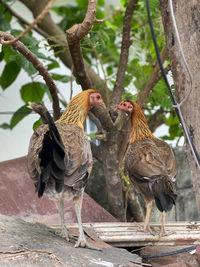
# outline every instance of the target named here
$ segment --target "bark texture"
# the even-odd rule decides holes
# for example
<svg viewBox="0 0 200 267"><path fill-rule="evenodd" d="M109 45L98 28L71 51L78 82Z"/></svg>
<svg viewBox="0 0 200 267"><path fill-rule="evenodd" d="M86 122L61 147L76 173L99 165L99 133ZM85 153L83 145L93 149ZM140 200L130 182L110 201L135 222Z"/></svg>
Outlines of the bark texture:
<svg viewBox="0 0 200 267"><path fill-rule="evenodd" d="M200 2L197 0L189 1L185 2L180 0L173 0L173 8L181 42L184 54L192 75L192 92L181 107L184 119L192 140L199 156L200 150L200 121L199 116L200 94L200 77L199 73L200 67L200 53L199 55L200 47ZM179 103L183 100L190 88L190 79L182 58L178 44L177 39L172 22L170 10L168 5L168 1L160 1L163 22L169 54L177 99ZM199 213L200 213L200 171L196 165L190 149L187 143L188 158L190 163L192 179Z"/></svg>

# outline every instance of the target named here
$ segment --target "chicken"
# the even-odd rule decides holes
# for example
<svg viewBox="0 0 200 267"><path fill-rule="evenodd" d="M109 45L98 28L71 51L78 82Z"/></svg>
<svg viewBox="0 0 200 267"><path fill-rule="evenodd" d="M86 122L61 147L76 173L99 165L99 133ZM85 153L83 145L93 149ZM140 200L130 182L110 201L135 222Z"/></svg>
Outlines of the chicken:
<svg viewBox="0 0 200 267"><path fill-rule="evenodd" d="M153 233L149 225L149 221L151 212L152 205L154 198L157 207L162 213L162 218L160 236L167 235L165 228L165 212L170 211L175 203L176 196L175 189L176 164L173 153L169 145L165 142L155 137L151 132L149 128L145 117L141 109L138 104L130 100L128 101L123 101L118 105L118 109L128 114L131 118L131 122L132 126L129 138L129 143L125 157L125 168L128 172L131 181L141 194L146 202L146 213L144 225L144 231L153 234Z"/></svg>
<svg viewBox="0 0 200 267"><path fill-rule="evenodd" d="M56 203L57 205L60 217L62 231L60 235L69 241L70 236L64 222L64 200L73 200L75 210L77 218L79 230L79 238L74 247L82 246L80 247L95 248L86 241L82 225L81 213L83 192L92 168L92 156L90 144L84 131L84 123L87 115L90 108L97 106L105 107L100 94L92 89L90 89L80 93L73 98L59 120L54 123L54 122L46 108L41 103L30 103L29 106L31 108L36 112L40 114L44 123L36 129L32 136L30 141L27 159L28 171L31 178L34 181L36 190L40 199L44 194Z"/></svg>

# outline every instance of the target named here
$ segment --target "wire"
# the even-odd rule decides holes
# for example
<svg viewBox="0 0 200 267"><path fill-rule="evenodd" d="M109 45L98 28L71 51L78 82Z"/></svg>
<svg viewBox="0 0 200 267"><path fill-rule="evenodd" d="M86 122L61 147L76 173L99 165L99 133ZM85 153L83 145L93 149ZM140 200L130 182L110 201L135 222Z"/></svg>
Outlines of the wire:
<svg viewBox="0 0 200 267"><path fill-rule="evenodd" d="M196 149L191 139L184 121L180 107L180 104L177 103L173 94L166 75L164 70L158 47L156 38L153 26L152 19L150 13L149 0L146 0L146 4L148 17L151 33L154 44L158 62L160 66L161 72L165 82L171 99L173 104L173 106L181 124L184 132L185 134L186 140L187 140L194 158L197 165L200 171L200 158ZM191 89L188 95L187 93L187 98L191 92ZM187 99L185 98L182 100L184 101ZM174 21L175 25L176 25L175 19ZM175 31L176 35L178 31Z"/></svg>
<svg viewBox="0 0 200 267"><path fill-rule="evenodd" d="M177 254L186 252L196 249L196 245L192 246L185 248L174 251L164 253L152 255L140 255L142 258L143 259L156 258L168 256L175 255Z"/></svg>
<svg viewBox="0 0 200 267"><path fill-rule="evenodd" d="M177 27L174 13L173 9L172 0L169 0L169 4L172 20L174 28L176 35L177 41L179 46L181 57L182 55L183 61L184 63L186 68L189 75L190 81L190 89L186 95L180 103L176 105L180 105L181 106L189 96L192 91L192 75L189 67L185 58L182 46L180 39L179 34Z"/></svg>

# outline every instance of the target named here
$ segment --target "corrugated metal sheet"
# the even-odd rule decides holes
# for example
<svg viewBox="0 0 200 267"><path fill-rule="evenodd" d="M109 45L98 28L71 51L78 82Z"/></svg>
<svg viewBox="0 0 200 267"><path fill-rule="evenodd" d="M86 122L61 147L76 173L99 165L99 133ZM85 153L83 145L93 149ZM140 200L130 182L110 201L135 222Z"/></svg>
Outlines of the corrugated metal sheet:
<svg viewBox="0 0 200 267"><path fill-rule="evenodd" d="M91 228L97 235L103 241L113 246L118 247L133 247L137 246L158 245L187 245L200 244L200 222L194 222L196 223L188 222L174 222L166 223L166 231L171 234L167 236L163 237L159 237L160 224L156 223L151 223L151 227L157 234L154 236L148 233L145 233L142 231L143 223L125 223L118 222L114 223L98 223L84 224L84 227ZM68 230L72 229L77 228L77 224L67 224ZM50 225L54 228L59 229L59 225Z"/></svg>

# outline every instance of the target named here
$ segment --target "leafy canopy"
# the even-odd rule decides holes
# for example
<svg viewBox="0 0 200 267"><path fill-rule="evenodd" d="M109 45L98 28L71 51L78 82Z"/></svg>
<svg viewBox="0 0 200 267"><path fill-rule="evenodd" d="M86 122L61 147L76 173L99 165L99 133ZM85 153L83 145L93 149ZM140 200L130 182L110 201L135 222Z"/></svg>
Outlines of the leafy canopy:
<svg viewBox="0 0 200 267"><path fill-rule="evenodd" d="M122 37L123 23L124 14L128 1L122 0L120 7L110 6L110 18L103 23L96 23L88 35L81 41L83 56L101 77L106 80L109 90L112 91L116 78L120 55L120 49ZM123 99L130 98L136 100L138 93L143 91L151 74L156 62L156 56L151 36L146 9L145 1L139 1L132 20L131 36L132 42L124 85ZM0 127L4 129L12 129L26 116L31 112L26 107L27 101L43 101L44 95L49 94L47 86L43 83L37 81L38 73L29 61L11 47L3 45L0 54L0 62L4 62L4 67L0 75L0 84L2 92L9 89L10 85L15 82L22 69L29 75L30 81L26 84L22 84L19 92L24 103L24 105L18 109L12 117L9 123L2 123ZM164 123L169 127L169 134L162 138L172 140L183 135L180 127L179 122L172 109L171 101L163 79L160 79L153 89L146 102L146 109L145 113L150 116L158 109L162 106ZM69 4L64 6L53 7L51 12L55 13L61 18L58 24L64 32L75 24L83 21L87 10L88 0L76 0L73 4ZM66 83L69 87L70 77L66 75L60 75L55 69L59 68L60 62L57 55L52 57L40 52L40 45L41 41L34 37L32 30L21 40L45 65L51 74L55 82L59 82ZM160 51L165 47L165 40L159 8L159 2L156 0L150 0L151 13ZM12 21L13 17L4 5L0 5L0 30L8 32L17 37L26 26L20 21L21 30L14 28ZM100 19L107 17L105 5L105 0L98 1L97 18ZM46 48L53 51L53 45L49 45L46 41ZM10 4L15 0L3 0L2 2ZM37 127L41 122L37 121L34 127ZM170 62L165 62L166 66ZM62 99L59 100L63 103Z"/></svg>

